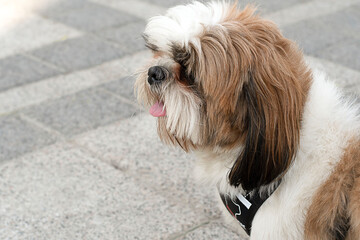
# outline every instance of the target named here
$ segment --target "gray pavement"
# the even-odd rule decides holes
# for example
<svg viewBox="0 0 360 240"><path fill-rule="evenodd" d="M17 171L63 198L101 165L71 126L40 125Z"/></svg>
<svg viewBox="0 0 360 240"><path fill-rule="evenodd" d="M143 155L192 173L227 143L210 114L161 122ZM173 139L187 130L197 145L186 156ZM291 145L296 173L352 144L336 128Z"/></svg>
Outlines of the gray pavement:
<svg viewBox="0 0 360 240"><path fill-rule="evenodd" d="M0 2L0 145L0 239L237 239L236 235L222 223L217 206L215 189L199 185L194 180L192 173L194 158L176 149L168 148L160 143L155 132L155 120L138 106L133 95L134 72L149 56L140 35L144 28L148 17L164 12L168 7L185 2L174 0L15 0ZM310 65L326 71L331 79L348 94L360 95L360 0L258 0L257 4L262 15L276 22L286 36L297 41L303 50ZM242 6L252 1L239 1Z"/></svg>

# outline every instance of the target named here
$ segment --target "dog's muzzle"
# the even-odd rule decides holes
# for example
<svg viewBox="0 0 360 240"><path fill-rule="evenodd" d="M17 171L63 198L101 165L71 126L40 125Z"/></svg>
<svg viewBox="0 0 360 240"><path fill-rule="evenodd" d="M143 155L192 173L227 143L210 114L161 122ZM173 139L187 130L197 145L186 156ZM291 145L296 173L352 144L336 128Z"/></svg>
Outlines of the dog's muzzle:
<svg viewBox="0 0 360 240"><path fill-rule="evenodd" d="M156 84L158 84L165 80L166 78L166 71L163 67L159 66L152 66L154 67L150 67L148 71L148 82L150 85L158 83Z"/></svg>

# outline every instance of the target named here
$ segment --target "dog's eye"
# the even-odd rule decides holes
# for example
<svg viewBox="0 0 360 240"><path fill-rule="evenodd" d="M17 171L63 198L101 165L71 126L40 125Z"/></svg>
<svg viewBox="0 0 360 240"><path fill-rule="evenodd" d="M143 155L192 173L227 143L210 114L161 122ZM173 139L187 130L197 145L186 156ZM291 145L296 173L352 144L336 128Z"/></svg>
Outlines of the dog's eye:
<svg viewBox="0 0 360 240"><path fill-rule="evenodd" d="M187 69L185 68L187 67L181 66L180 79L180 81L184 81L185 82L189 85L194 85L195 81L195 78L193 74L192 73L188 73Z"/></svg>

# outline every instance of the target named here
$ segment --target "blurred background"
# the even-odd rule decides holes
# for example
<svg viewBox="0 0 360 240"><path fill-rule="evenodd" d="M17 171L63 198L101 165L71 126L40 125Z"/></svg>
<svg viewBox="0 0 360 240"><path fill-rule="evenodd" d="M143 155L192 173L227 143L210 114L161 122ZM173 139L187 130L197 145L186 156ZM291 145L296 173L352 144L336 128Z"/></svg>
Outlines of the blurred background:
<svg viewBox="0 0 360 240"><path fill-rule="evenodd" d="M0 239L236 239L236 234L222 224L216 201L215 191L209 187L196 185L192 175L193 157L162 145L156 136L154 120L141 110L133 95L134 72L151 56L144 46L141 34L149 17L163 13L170 7L188 1L168 0L0 0ZM278 24L285 36L296 41L304 51L306 59L311 66L326 71L331 79L349 95L360 95L360 0L266 0L238 2L243 6L250 2L257 5L259 13Z"/></svg>

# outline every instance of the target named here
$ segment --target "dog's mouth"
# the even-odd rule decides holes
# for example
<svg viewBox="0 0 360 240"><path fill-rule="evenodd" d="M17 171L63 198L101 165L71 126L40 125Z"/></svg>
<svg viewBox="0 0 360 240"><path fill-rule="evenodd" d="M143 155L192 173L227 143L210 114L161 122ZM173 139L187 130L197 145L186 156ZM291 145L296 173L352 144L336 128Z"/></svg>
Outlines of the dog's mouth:
<svg viewBox="0 0 360 240"><path fill-rule="evenodd" d="M155 117L159 117L166 116L166 109L163 102L157 102L153 105L152 105L149 111L150 114Z"/></svg>

